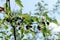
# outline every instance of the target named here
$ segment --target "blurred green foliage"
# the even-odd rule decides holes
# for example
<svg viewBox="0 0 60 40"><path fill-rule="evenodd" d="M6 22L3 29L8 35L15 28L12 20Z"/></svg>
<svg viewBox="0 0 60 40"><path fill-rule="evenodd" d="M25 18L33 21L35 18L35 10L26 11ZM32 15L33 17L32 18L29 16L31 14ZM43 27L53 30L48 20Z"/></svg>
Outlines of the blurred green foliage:
<svg viewBox="0 0 60 40"><path fill-rule="evenodd" d="M42 26L42 29L41 30L43 34L43 35L45 37L45 36L48 36L50 34L50 30L46 28L46 25L44 25L41 22L39 22L41 18L41 16L44 16L46 19L45 22L47 22L47 20L51 22L54 22L54 23L58 24L56 19L55 19L54 20L50 18L48 15L48 11L45 11L45 6L47 6L47 4L42 5L42 3L38 2L38 4L34 6L38 6L38 8L36 9L36 11L40 11L35 13L34 13L34 15L37 15L37 16L31 16L30 14L27 13L24 14L24 13L22 13L22 7L24 6L22 5L21 0L15 0L15 1L17 5L20 6L21 9L19 11L16 12L12 12L10 13L11 15L7 14L6 13L4 14L4 19L2 20L0 19L0 27L3 27L1 26L3 24L4 25L4 29L7 30L9 26L7 26L8 24L11 25L10 27L12 26L12 28L10 29L10 32L12 32L12 35L15 34L13 33L15 31L13 30L14 27L16 28L18 26L18 23L20 23L22 28L21 29L17 29L19 31L20 30L21 33L21 37L19 38L19 40L22 40L24 36L23 34L25 34L28 33L30 30L24 30L24 25L30 24L31 25L33 24L33 22L38 22L39 25ZM6 35L4 40L9 40L10 37L12 37L10 35L8 36L7 33L4 32L1 32L3 35ZM8 10L6 10L6 3L4 4L4 10L5 10L5 12L8 12L9 13L11 10L9 9L9 7L7 7L8 8ZM19 35L20 33L19 33L16 31L16 35L15 35L16 36L16 35ZM34 35L34 32L33 31L30 32ZM44 1L40 1L44 3ZM39 18L37 16L39 16ZM6 25L4 23L6 23ZM17 17L19 17L17 18ZM22 18L20 19L20 18ZM12 26L12 25L14 25ZM13 26L15 26L13 27Z"/></svg>

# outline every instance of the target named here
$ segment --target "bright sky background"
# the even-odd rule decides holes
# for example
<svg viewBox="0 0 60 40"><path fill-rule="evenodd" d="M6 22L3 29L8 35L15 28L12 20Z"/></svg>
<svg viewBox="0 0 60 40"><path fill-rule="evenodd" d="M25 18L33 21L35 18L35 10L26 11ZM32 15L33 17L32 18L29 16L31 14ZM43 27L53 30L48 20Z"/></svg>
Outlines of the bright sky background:
<svg viewBox="0 0 60 40"><path fill-rule="evenodd" d="M30 11L34 12L35 8L35 4L38 4L36 3L41 1L39 0L22 0L22 3L24 7L23 8L23 13L29 13L29 11ZM53 8L53 6L56 2L58 0L45 0L45 1L48 5L49 10ZM11 0L11 9L14 10L15 8L15 10L19 9L19 8L14 1L15 0ZM0 0L1 2L0 1L0 6L1 6L5 3L3 2L4 0L1 1L2 0Z"/></svg>
<svg viewBox="0 0 60 40"><path fill-rule="evenodd" d="M22 3L24 7L23 8L23 13L29 13L31 11L32 13L36 12L34 11L35 9L35 4L37 4L37 2L41 1L39 0L22 0ZM48 10L52 10L54 5L54 3L55 5L57 0L45 0L45 4L46 2L48 4L48 8L47 6ZM15 0L11 0L11 8L14 12L15 9L15 11L19 9L19 5L18 7L15 2L13 1ZM60 24L60 17L59 19L60 15L56 14L55 13L56 18ZM4 2L2 2L5 0L2 0L2 1L0 0L1 1L0 3L0 6L3 6ZM53 14L52 16L54 16Z"/></svg>

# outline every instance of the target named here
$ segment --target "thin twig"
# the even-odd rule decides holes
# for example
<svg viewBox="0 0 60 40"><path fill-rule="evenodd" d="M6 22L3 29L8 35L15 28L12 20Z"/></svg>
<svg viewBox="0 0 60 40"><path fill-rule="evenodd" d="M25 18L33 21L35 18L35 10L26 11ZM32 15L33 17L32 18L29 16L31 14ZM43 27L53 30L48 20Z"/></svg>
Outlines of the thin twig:
<svg viewBox="0 0 60 40"><path fill-rule="evenodd" d="M16 35L15 26L12 25L13 28L14 40L16 40Z"/></svg>
<svg viewBox="0 0 60 40"><path fill-rule="evenodd" d="M13 27L14 31L14 39L16 40L16 34L15 27Z"/></svg>

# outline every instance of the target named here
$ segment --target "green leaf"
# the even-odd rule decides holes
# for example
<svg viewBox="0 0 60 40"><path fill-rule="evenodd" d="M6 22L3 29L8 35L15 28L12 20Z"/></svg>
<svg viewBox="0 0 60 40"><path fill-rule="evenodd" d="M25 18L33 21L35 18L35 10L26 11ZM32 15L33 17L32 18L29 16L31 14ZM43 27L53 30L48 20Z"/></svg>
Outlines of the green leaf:
<svg viewBox="0 0 60 40"><path fill-rule="evenodd" d="M4 5L4 11L6 11L6 3L4 3L3 7Z"/></svg>
<svg viewBox="0 0 60 40"><path fill-rule="evenodd" d="M13 32L13 28L12 29L11 27L10 32Z"/></svg>
<svg viewBox="0 0 60 40"><path fill-rule="evenodd" d="M33 19L33 21L38 21L38 18L35 16L31 16L31 19Z"/></svg>
<svg viewBox="0 0 60 40"><path fill-rule="evenodd" d="M0 18L0 28L2 24L2 20Z"/></svg>
<svg viewBox="0 0 60 40"><path fill-rule="evenodd" d="M22 3L21 5L21 0L15 0L15 1L18 6L23 7Z"/></svg>
<svg viewBox="0 0 60 40"><path fill-rule="evenodd" d="M10 16L8 14L4 14L4 17L7 18Z"/></svg>
<svg viewBox="0 0 60 40"><path fill-rule="evenodd" d="M8 27L7 24L6 26L5 24L4 27L7 31Z"/></svg>
<svg viewBox="0 0 60 40"><path fill-rule="evenodd" d="M56 24L58 24L58 23L56 19L50 21L53 22Z"/></svg>

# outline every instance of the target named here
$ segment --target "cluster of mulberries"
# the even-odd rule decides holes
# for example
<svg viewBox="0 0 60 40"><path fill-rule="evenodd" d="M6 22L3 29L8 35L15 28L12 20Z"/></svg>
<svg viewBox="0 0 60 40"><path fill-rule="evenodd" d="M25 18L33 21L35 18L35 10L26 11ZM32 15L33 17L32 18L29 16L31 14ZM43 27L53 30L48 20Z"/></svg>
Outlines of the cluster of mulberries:
<svg viewBox="0 0 60 40"><path fill-rule="evenodd" d="M6 20L8 22L15 22L19 20L23 21L24 19L20 17L16 17L10 18L10 17L3 20Z"/></svg>

